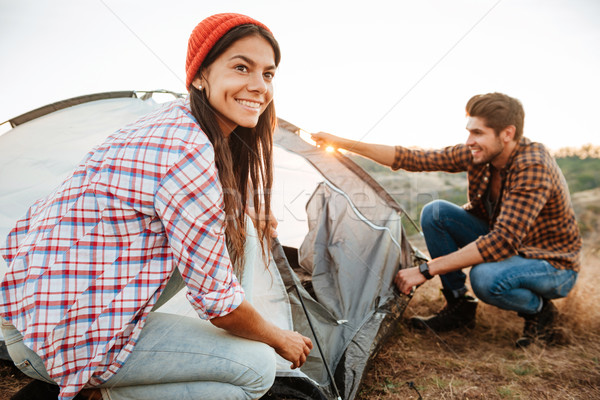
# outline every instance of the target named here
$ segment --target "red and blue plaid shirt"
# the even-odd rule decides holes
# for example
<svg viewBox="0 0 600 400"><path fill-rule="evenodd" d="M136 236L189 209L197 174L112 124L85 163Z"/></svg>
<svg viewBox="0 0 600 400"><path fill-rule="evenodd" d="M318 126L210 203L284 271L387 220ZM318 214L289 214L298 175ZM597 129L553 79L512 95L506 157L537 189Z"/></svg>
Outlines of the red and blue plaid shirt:
<svg viewBox="0 0 600 400"><path fill-rule="evenodd" d="M214 159L213 147L191 114L188 100L179 100L166 105L114 134L88 154L73 174L52 193L34 204L9 235L5 248L0 250L9 267L0 287L0 315L11 322L24 336L24 343L42 357L50 376L61 386L60 399L73 398L88 382L93 385L107 381L124 363L134 347L148 314L163 290L174 269L179 268L188 288L188 298L201 317L208 318L225 315L235 309L243 300L243 291L233 274L225 243L223 199Z"/></svg>
<svg viewBox="0 0 600 400"><path fill-rule="evenodd" d="M502 179L502 193L494 214L489 216L484 203L485 194L491 181L490 164L473 164L469 147L463 144L436 150L425 150L409 149L396 145L395 160L391 168L395 170L400 168L411 171L426 171L467 172L469 202L463 207L488 222L490 226L490 233L477 239L476 245L485 262L499 261L514 255L520 255L526 258L544 259L557 268L579 270L582 243L566 181L555 160L543 145L522 138L510 158L507 164L500 172Z"/></svg>

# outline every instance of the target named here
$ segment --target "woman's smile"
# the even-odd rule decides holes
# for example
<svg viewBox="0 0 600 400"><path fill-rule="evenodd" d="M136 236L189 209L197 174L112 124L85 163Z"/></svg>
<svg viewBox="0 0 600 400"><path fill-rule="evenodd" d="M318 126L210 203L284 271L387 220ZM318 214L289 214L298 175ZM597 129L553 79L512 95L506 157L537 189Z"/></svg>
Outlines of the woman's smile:
<svg viewBox="0 0 600 400"><path fill-rule="evenodd" d="M257 124L260 116L272 100L273 96L273 80L276 68L273 48L267 40L257 35L251 35L238 40L224 52L197 78L192 82L196 86L201 85L206 91L206 96L211 106L216 112L216 118L224 135L228 135L237 127L254 128Z"/></svg>

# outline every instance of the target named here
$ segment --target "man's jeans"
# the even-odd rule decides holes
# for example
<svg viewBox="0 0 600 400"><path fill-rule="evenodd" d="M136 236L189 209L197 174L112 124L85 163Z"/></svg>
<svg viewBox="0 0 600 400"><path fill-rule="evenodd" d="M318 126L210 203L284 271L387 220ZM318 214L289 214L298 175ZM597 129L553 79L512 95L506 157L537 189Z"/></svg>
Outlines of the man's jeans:
<svg viewBox="0 0 600 400"><path fill-rule="evenodd" d="M542 309L542 298L549 299L564 297L569 293L577 278L577 273L571 270L557 269L545 260L537 259L526 259L517 255L501 261L478 264L471 268L470 280L473 291L478 298L485 302L506 310L511 310L527 314L534 314ZM490 233L487 223L469 213L462 208L443 200L435 200L424 207L421 217L421 224L430 256L434 258L449 254L474 241L480 236ZM460 269L440 276L444 289L452 292L456 297L466 291L465 284L466 276Z"/></svg>
<svg viewBox="0 0 600 400"><path fill-rule="evenodd" d="M273 349L266 344L233 336L201 319L153 311L149 315L136 345L122 368L101 387L104 400L203 399L259 399L271 386L275 378L275 354ZM2 330L11 359L27 376L55 384L50 378L40 357L23 343L23 337L13 325L2 319ZM156 305L162 304L182 287L183 281L176 270ZM252 273L251 268L246 268L243 281Z"/></svg>

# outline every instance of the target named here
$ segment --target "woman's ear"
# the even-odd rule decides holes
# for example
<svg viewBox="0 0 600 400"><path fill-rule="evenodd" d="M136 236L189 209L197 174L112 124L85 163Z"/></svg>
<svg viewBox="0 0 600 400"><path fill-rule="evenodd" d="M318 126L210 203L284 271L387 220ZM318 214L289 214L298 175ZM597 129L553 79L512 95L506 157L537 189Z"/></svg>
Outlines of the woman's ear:
<svg viewBox="0 0 600 400"><path fill-rule="evenodd" d="M202 78L200 77L196 77L192 82L192 86L196 87L197 89L202 90L203 86L204 86L202 83Z"/></svg>

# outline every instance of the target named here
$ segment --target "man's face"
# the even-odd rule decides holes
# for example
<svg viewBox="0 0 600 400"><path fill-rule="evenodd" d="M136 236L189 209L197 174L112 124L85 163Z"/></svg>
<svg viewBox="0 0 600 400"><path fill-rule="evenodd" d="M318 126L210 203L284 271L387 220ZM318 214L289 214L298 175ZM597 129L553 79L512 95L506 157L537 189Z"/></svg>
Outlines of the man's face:
<svg viewBox="0 0 600 400"><path fill-rule="evenodd" d="M491 163L502 154L505 148L504 144L500 137L495 133L493 129L485 125L485 120L479 117L468 117L466 128L469 132L469 135L466 144L471 151L474 164L480 164Z"/></svg>

